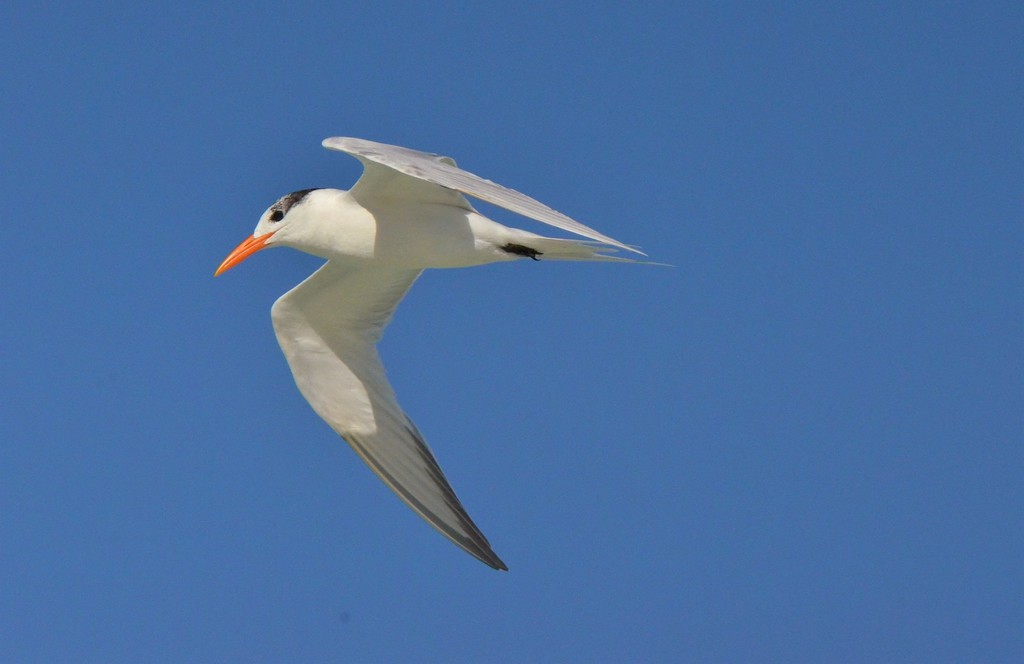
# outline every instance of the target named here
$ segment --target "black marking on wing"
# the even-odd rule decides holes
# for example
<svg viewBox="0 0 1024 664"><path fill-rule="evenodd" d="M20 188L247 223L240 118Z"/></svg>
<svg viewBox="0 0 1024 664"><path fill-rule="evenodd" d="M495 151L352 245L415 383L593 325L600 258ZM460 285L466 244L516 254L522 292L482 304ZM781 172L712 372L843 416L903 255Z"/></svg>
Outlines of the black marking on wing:
<svg viewBox="0 0 1024 664"><path fill-rule="evenodd" d="M533 260L539 260L539 256L543 255L543 252L523 245L511 243L505 245L499 248L508 253L527 257Z"/></svg>

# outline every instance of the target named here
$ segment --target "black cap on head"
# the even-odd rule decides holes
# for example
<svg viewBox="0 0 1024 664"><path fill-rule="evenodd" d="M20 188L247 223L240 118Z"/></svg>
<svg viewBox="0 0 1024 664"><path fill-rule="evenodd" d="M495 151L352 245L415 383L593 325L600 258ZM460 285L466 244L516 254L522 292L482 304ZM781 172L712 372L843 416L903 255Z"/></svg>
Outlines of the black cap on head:
<svg viewBox="0 0 1024 664"><path fill-rule="evenodd" d="M308 194L321 188L312 188L293 192L281 198L271 206L271 220L278 221L283 218L292 207L302 202Z"/></svg>

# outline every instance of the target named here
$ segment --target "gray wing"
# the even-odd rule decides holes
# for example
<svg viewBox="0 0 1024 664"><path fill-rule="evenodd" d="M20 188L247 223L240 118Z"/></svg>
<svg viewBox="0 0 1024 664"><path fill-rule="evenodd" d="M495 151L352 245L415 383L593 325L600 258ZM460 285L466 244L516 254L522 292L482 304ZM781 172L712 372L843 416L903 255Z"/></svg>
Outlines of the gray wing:
<svg viewBox="0 0 1024 664"><path fill-rule="evenodd" d="M283 296L271 308L275 331L301 393L315 410L348 443L392 491L436 529L473 556L496 569L507 569L464 509L417 428L402 411L389 384L375 346L401 299L422 271L366 267L354 268L330 262Z"/></svg>
<svg viewBox="0 0 1024 664"><path fill-rule="evenodd" d="M368 198L369 193L387 192L377 184L382 178L380 166L416 179L468 195L555 227L635 253L641 252L580 223L528 196L458 168L452 158L357 138L333 137L323 140L324 147L358 157L365 167L364 175L351 190L352 196Z"/></svg>

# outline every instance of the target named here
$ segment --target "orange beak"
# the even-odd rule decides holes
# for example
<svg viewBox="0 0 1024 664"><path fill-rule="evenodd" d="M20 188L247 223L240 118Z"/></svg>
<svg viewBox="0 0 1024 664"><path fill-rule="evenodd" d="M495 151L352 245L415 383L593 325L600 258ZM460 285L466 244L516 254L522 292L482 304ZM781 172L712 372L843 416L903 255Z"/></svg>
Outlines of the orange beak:
<svg viewBox="0 0 1024 664"><path fill-rule="evenodd" d="M275 232L270 232L258 237L250 236L235 248L224 260L214 273L215 277L243 261L252 254L264 248L266 243Z"/></svg>

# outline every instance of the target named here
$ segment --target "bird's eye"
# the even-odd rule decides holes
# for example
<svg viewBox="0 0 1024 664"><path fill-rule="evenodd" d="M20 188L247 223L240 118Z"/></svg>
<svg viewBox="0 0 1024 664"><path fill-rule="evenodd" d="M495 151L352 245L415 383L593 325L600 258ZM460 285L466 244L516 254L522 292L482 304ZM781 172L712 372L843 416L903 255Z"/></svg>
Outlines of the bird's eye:
<svg viewBox="0 0 1024 664"><path fill-rule="evenodd" d="M284 215L281 210L274 210L271 214L269 218L271 222L277 222L282 219Z"/></svg>

